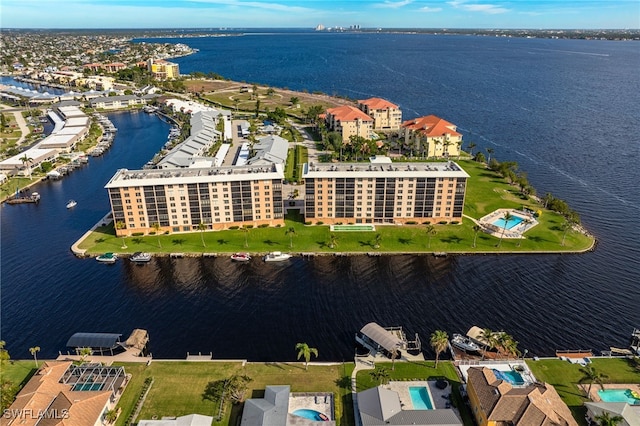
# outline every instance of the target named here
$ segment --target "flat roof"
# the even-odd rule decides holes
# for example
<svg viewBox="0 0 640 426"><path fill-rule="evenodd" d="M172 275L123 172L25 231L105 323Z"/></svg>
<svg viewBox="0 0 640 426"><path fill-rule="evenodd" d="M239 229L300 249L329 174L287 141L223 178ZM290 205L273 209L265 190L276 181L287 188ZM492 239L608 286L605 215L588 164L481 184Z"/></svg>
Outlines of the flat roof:
<svg viewBox="0 0 640 426"><path fill-rule="evenodd" d="M360 332L383 347L388 351L391 352L396 349L402 348L404 346L404 342L399 338L381 326L374 322L370 322L363 327Z"/></svg>
<svg viewBox="0 0 640 426"><path fill-rule="evenodd" d="M253 180L280 179L285 178L282 164L274 164L270 166L233 166L198 168L151 169L130 171L126 169L119 169L104 188L176 184L240 181Z"/></svg>
<svg viewBox="0 0 640 426"><path fill-rule="evenodd" d="M407 178L408 177L445 177L466 178L470 176L456 163L452 161L446 162L423 162L379 164L373 163L305 163L303 166L303 178L322 178L343 176L344 177L357 177L362 178L385 177Z"/></svg>
<svg viewBox="0 0 640 426"><path fill-rule="evenodd" d="M78 332L70 337L66 345L68 347L85 348L83 347L98 348L112 348L116 347L122 334L110 333L94 333Z"/></svg>

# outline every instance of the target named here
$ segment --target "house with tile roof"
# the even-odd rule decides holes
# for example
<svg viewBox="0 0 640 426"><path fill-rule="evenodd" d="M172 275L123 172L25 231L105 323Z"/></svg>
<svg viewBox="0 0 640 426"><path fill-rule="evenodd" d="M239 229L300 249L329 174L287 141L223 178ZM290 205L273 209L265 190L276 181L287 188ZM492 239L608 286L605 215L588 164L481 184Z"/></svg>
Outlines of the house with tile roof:
<svg viewBox="0 0 640 426"><path fill-rule="evenodd" d="M358 108L347 105L327 109L325 116L326 127L329 131L341 133L342 137L343 143L348 143L351 136L357 136L369 139L373 139L373 128L374 120Z"/></svg>
<svg viewBox="0 0 640 426"><path fill-rule="evenodd" d="M106 412L115 406L125 384L124 369L120 366L113 375L114 368L103 367L94 365L74 366L71 361L63 362L54 362L48 361L43 364L36 374L32 377L18 394L14 402L0 419L0 426L102 426Z"/></svg>
<svg viewBox="0 0 640 426"><path fill-rule="evenodd" d="M402 123L402 113L398 106L384 99L378 98L371 98L358 101L358 108L374 119L373 130L399 130Z"/></svg>
<svg viewBox="0 0 640 426"><path fill-rule="evenodd" d="M524 386L514 386L504 380L498 379L492 369L484 367L472 367L468 369L467 390L472 412L479 426L529 426L533 425L546 426L578 426L568 407L560 398L554 387L547 383L535 383Z"/></svg>
<svg viewBox="0 0 640 426"><path fill-rule="evenodd" d="M415 152L424 152L427 157L446 157L459 155L462 143L462 135L457 130L457 126L441 118L434 115L430 115L408 120L402 123L402 131L406 145L414 147Z"/></svg>

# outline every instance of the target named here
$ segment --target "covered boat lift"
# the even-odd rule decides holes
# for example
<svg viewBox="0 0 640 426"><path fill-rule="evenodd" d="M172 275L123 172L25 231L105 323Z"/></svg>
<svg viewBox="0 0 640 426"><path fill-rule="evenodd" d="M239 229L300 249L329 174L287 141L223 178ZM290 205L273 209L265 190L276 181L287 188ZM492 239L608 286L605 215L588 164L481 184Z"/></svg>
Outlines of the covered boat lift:
<svg viewBox="0 0 640 426"><path fill-rule="evenodd" d="M65 346L72 348L79 354L85 348L90 348L93 355L114 355L114 349L117 352L122 352L123 348L119 338L123 335L121 334L109 333L93 333L79 332L71 336Z"/></svg>
<svg viewBox="0 0 640 426"><path fill-rule="evenodd" d="M371 350L382 353L387 357L392 358L394 353L397 358L401 357L400 350L421 350L421 344L417 332L415 336L416 340L412 341L408 341L402 327L393 327L385 328L374 322L370 322L363 327L356 335L356 341L365 347Z"/></svg>

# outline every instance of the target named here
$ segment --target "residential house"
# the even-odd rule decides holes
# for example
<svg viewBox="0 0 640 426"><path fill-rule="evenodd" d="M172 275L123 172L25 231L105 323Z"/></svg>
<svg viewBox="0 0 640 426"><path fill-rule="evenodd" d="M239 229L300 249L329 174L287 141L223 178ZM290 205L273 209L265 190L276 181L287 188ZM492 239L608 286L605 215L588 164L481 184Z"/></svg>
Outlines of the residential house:
<svg viewBox="0 0 640 426"><path fill-rule="evenodd" d="M358 108L374 119L373 130L399 130L402 123L402 113L398 106L386 100L379 98L370 98L368 99L358 101Z"/></svg>
<svg viewBox="0 0 640 426"><path fill-rule="evenodd" d="M425 152L426 157L446 157L459 155L462 143L462 134L458 133L455 125L445 120L434 115L429 115L406 121L402 124L403 133L406 145L412 145L415 152Z"/></svg>
<svg viewBox="0 0 640 426"><path fill-rule="evenodd" d="M341 134L343 143L349 143L351 136L355 136L362 137L366 139L373 139L373 126L374 120L368 115L356 107L346 105L338 107L327 109L325 116L326 125L328 130L333 132L337 132Z"/></svg>
<svg viewBox="0 0 640 426"><path fill-rule="evenodd" d="M524 426L538 425L543 426L578 426L568 407L560 398L554 387L547 383L532 383L521 386L515 386L504 380L498 379L492 369L484 367L470 367L467 372L467 391L472 412L478 426L497 426L501 425Z"/></svg>

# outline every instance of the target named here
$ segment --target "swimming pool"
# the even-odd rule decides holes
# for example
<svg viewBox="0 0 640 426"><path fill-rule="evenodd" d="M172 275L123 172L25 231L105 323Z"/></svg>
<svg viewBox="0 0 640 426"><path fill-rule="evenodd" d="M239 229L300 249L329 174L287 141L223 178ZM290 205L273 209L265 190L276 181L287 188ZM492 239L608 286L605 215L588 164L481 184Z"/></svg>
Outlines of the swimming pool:
<svg viewBox="0 0 640 426"><path fill-rule="evenodd" d="M76 383L72 388L73 391L98 391L102 389L103 385L102 383Z"/></svg>
<svg viewBox="0 0 640 426"><path fill-rule="evenodd" d="M297 409L291 414L311 420L318 421L329 421L328 417L322 413L315 410L309 409Z"/></svg>
<svg viewBox="0 0 640 426"><path fill-rule="evenodd" d="M511 229L520 223L524 220L522 217L517 216L513 215L507 222L506 220L506 229L509 230ZM493 222L493 225L497 226L504 229L505 227L505 222L504 218L501 217Z"/></svg>
<svg viewBox="0 0 640 426"><path fill-rule="evenodd" d="M521 374L516 371L510 370L512 371L504 371L493 369L493 371L497 379L503 380L513 385L519 386L524 384L525 382Z"/></svg>
<svg viewBox="0 0 640 426"><path fill-rule="evenodd" d="M635 398L632 394L632 389L608 389L606 390L598 390L598 394L603 402L625 402L631 405L640 405L640 399Z"/></svg>
<svg viewBox="0 0 640 426"><path fill-rule="evenodd" d="M429 410L433 409L433 404L429 392L427 388L423 386L419 387L409 387L409 392L412 402L414 410Z"/></svg>

